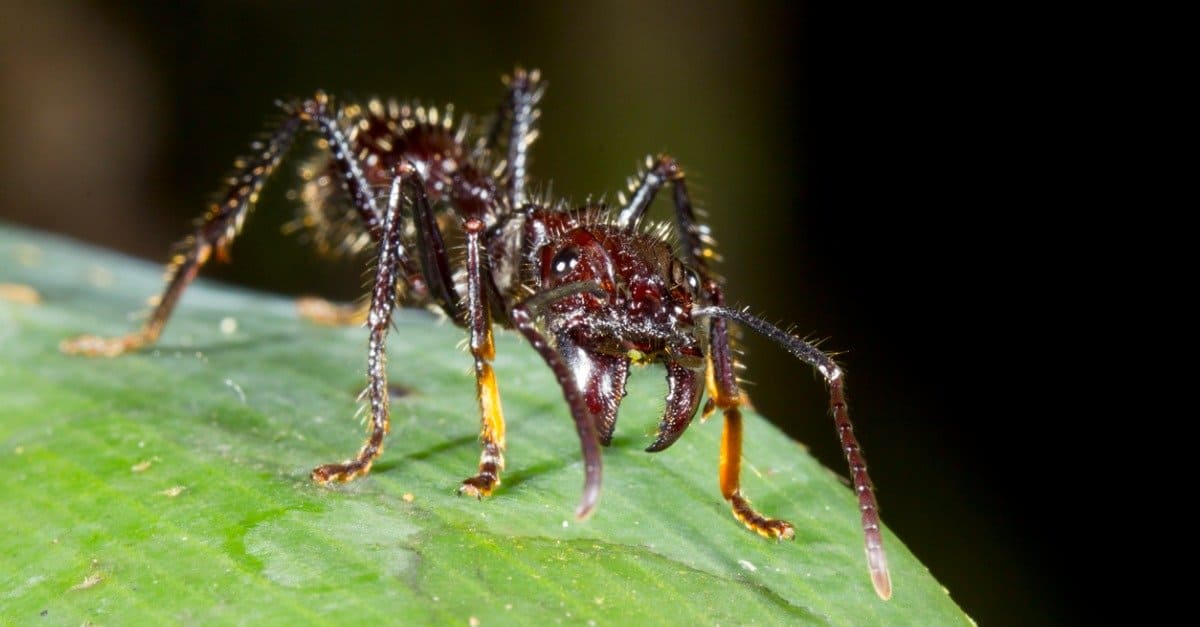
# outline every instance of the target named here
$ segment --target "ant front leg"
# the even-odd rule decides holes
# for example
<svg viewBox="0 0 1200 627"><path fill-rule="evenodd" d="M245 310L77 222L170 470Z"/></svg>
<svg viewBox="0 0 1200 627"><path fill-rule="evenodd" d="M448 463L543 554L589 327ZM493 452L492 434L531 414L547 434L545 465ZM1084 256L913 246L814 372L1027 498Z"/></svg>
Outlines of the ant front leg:
<svg viewBox="0 0 1200 627"><path fill-rule="evenodd" d="M703 413L707 415L717 408L721 409L724 417L719 466L719 481L722 494L732 507L733 515L750 529L766 537L788 539L794 537L794 527L786 521L766 517L757 512L741 493L740 476L743 425L740 408L747 402L738 385L726 319L717 317L710 321L710 352L707 376L709 399ZM648 160L640 181L629 186L631 195L618 215L618 227L632 229L641 220L660 189L669 182L673 185L677 224L685 259L700 275L699 296L702 301L715 306L723 306L723 294L717 279L713 276L708 266L708 260L717 258L713 241L706 226L699 223L687 192L684 172L670 155L660 155L656 159Z"/></svg>
<svg viewBox="0 0 1200 627"><path fill-rule="evenodd" d="M709 324L710 352L707 376L709 399L702 413L706 416L719 407L722 411L724 420L719 461L719 484L723 496L731 504L733 515L751 530L766 537L786 539L794 538L794 528L790 522L766 517L757 512L741 493L740 476L743 424L740 408L747 402L738 385L727 321L722 318L713 318ZM707 261L718 259L708 227L699 222L687 191L684 172L670 155L661 155L655 160L650 160L639 184L631 186L632 196L619 214L618 224L629 227L636 224L645 213L660 188L668 182L672 183L678 232L681 241L684 258L700 275L699 296L710 305L723 306L723 294L718 280L711 272Z"/></svg>
<svg viewBox="0 0 1200 627"><path fill-rule="evenodd" d="M728 319L741 323L778 344L800 360L816 368L829 385L831 410L841 445L849 466L861 516L868 568L875 591L881 599L888 600L892 593L891 577L882 541L881 524L872 481L867 471L866 461L850 420L845 393L844 373L832 358L812 345L745 311L722 307L719 289L713 289L715 305L692 309L696 318L713 317L714 342L719 331L717 323ZM721 486L727 497L738 494L738 474L737 461L740 451L740 417L732 431L727 409L726 429L722 444L721 471ZM714 346L712 359L718 404L723 404L720 397L721 389L730 387L736 391L736 382L722 364L729 364L728 360L718 358L718 352ZM738 512L739 502L734 501L734 515L758 532L761 518L750 509L744 516ZM787 525L787 537L791 537L791 525Z"/></svg>
<svg viewBox="0 0 1200 627"><path fill-rule="evenodd" d="M479 219L473 217L466 220L463 227L466 237L467 296L467 321L470 331L470 350L473 357L482 426L481 434L482 450L477 474L463 481L459 493L481 498L489 495L500 482L500 471L504 468L505 426L498 388L492 364L495 356L490 305L485 282L488 278L480 239L486 225Z"/></svg>
<svg viewBox="0 0 1200 627"><path fill-rule="evenodd" d="M758 513L741 493L740 476L743 424L740 409L744 402L738 387L726 320L722 318L713 318L710 326L711 350L709 364L709 404L705 409L706 413L717 407L722 410L724 419L720 451L719 472L719 484L723 497L731 503L733 516L754 532L769 538L790 539L794 537L793 525L787 521L768 518ZM716 306L723 305L723 298L720 288L711 280L705 289Z"/></svg>
<svg viewBox="0 0 1200 627"><path fill-rule="evenodd" d="M710 400L703 411L706 416L719 407L724 417L719 473L721 493L731 504L734 516L752 530L767 537L786 539L794 537L794 527L786 521L767 518L755 511L740 491L740 471L742 440L742 419L740 407L747 402L737 383L727 321L731 319L746 325L783 346L796 357L815 367L827 381L830 391L830 406L851 473L860 508L868 565L873 585L879 597L885 600L892 595L891 580L883 546L878 507L864 457L853 431L845 397L843 372L830 357L814 347L743 311L725 309L719 280L710 272L707 261L719 259L708 227L699 222L687 192L684 173L671 156L662 155L649 162L640 182L630 186L631 197L618 216L618 225L631 229L641 219L659 189L669 181L673 185L677 225L685 259L700 275L700 306L692 310L695 317L711 316L708 382Z"/></svg>
<svg viewBox="0 0 1200 627"><path fill-rule="evenodd" d="M368 473L374 461L382 452L383 441L390 428L389 419L389 395L387 389L386 356L386 340L396 296L395 287L401 265L399 261L407 256L402 239L402 195L405 178L398 175L393 181L387 209L383 220L382 236L378 243L378 258L368 317L369 336L368 353L368 397L371 415L369 436L355 458L344 462L319 466L312 471L311 476L314 481L323 484L333 481L346 482Z"/></svg>

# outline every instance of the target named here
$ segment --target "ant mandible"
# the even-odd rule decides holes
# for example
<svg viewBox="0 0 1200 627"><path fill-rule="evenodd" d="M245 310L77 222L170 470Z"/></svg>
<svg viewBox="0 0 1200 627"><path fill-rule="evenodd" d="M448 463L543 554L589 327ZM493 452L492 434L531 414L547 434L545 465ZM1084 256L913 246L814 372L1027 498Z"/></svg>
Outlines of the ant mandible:
<svg viewBox="0 0 1200 627"><path fill-rule="evenodd" d="M375 244L377 263L366 321L370 332L367 367L370 435L354 459L316 467L311 474L316 483L345 482L366 474L380 454L389 423L385 344L395 304L437 307L468 332L482 422L482 453L477 474L463 481L459 492L483 498L499 485L504 464L505 426L494 370L493 322L520 332L553 371L574 418L585 464L585 482L576 517L587 518L597 505L601 483L601 447L611 441L630 365L662 362L667 372L666 408L650 453L668 449L690 425L706 387L705 415L721 408L724 418L719 467L719 487L737 519L765 538L793 538L792 524L758 514L740 491L743 404L730 345L728 320L761 333L819 371L829 386L832 415L850 468L861 511L870 576L879 597L890 598L891 586L872 483L848 417L843 372L827 354L744 310L725 307L723 283L710 269L715 243L692 207L683 171L669 155L653 158L614 209L597 202L573 209L528 194L527 166L544 86L538 71L517 70L504 80L507 90L496 117L478 134L465 119L455 124L452 111L373 100L366 106L336 103L322 91L307 99L279 103L286 116L266 141L252 144L252 154L235 162L236 173L169 264L167 285L150 317L137 332L117 338L82 336L62 342L63 352L111 357L155 342L188 284L213 254L224 259L261 189L301 131L315 131L322 154L302 168L305 224L315 227L320 241L352 248ZM643 225L643 217L659 189L672 186L678 251L669 244L669 228ZM450 236L465 242L465 258L455 266L446 243ZM387 187L386 203L374 190Z"/></svg>

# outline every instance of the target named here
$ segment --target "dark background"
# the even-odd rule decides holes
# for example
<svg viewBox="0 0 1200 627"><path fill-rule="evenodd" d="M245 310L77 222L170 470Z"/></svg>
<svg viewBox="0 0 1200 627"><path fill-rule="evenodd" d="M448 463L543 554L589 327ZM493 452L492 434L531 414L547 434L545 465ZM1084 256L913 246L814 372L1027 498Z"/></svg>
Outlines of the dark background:
<svg viewBox="0 0 1200 627"><path fill-rule="evenodd" d="M1060 623L1073 618L1066 567L1072 536L1062 531L1059 425L1048 418L1064 410L1036 370L1048 366L1035 340L1049 324L1039 252L1048 216L1031 182L1043 174L1023 165L1040 148L1029 143L1041 89L1024 71L1022 34L985 8L903 3L811 5L796 3L727 4L626 1L583 6L277 2L148 3L144 6L73 2L0 7L0 129L8 145L0 156L0 218L54 230L159 261L201 212L219 180L271 112L274 98L309 94L318 87L343 96L393 95L488 114L502 92L497 77L518 63L541 68L550 83L531 172L568 199L617 191L645 154L669 150L687 167L693 198L707 208L724 255L730 301L826 341L824 348L844 352L853 415L877 484L885 519L973 618L985 623ZM234 247L234 265L206 268L205 275L267 290L350 299L364 293L358 264L320 260L277 227L292 214L283 193L295 180L286 166ZM749 390L756 405L838 473L846 473L821 386L809 370L757 338L747 338Z"/></svg>

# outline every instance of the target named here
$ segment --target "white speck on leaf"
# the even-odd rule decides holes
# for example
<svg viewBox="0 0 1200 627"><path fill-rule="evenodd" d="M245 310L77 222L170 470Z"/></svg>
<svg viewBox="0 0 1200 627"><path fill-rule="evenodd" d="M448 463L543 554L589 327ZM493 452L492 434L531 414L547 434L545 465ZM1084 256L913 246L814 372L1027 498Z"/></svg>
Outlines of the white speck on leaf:
<svg viewBox="0 0 1200 627"><path fill-rule="evenodd" d="M246 397L241 387L235 382L231 379L226 378L224 381L225 384L233 389L236 393L241 401L241 402L246 403Z"/></svg>
<svg viewBox="0 0 1200 627"><path fill-rule="evenodd" d="M115 283L115 279L113 273L104 267L98 266L91 266L87 272L87 279L88 283L97 288L106 288L111 286Z"/></svg>

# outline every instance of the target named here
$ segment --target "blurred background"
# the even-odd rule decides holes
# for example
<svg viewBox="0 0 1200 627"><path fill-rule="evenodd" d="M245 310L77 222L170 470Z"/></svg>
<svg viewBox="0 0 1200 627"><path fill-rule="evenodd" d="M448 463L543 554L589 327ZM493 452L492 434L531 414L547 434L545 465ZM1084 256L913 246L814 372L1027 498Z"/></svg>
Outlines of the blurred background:
<svg viewBox="0 0 1200 627"><path fill-rule="evenodd" d="M984 15L951 5L641 2L631 0L572 4L232 2L64 2L0 3L0 155L0 219L51 230L159 262L185 232L281 97L305 95L320 87L341 96L389 95L437 104L453 101L461 112L491 113L501 93L498 77L518 63L541 68L550 83L532 168L535 180L553 180L555 194L575 200L620 189L645 154L668 151L685 164L693 198L708 211L723 254L730 301L825 341L825 349L844 352L853 415L878 487L885 519L973 618L985 623L1054 624L1073 618L1067 566L1071 537L1060 530L1073 505L1056 497L1060 430L1041 402L1051 391L1034 377L1042 353L1024 345L1040 322L1034 254L1019 237L1038 218L1024 208L1016 144L1029 116L1028 99ZM360 265L320 259L278 227L293 215L284 194L296 180L285 165L233 249L234 265L205 268L205 276L270 291L349 300L363 294ZM839 474L846 474L821 385L811 371L754 336L746 340L749 390L755 405Z"/></svg>

